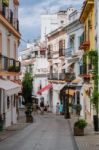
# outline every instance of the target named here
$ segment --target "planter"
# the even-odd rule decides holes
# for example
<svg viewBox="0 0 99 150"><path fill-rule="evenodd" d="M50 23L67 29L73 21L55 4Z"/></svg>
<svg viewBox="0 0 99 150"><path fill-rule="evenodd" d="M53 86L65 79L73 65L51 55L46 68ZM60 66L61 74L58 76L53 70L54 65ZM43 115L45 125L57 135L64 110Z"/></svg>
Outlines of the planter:
<svg viewBox="0 0 99 150"><path fill-rule="evenodd" d="M94 130L95 131L99 131L99 119L97 115L94 115L93 118Z"/></svg>
<svg viewBox="0 0 99 150"><path fill-rule="evenodd" d="M15 69L15 67L13 66L9 66L8 69L8 71L13 72Z"/></svg>
<svg viewBox="0 0 99 150"><path fill-rule="evenodd" d="M4 130L3 129L3 121L0 121L0 131Z"/></svg>
<svg viewBox="0 0 99 150"><path fill-rule="evenodd" d="M33 123L33 116L31 115L26 115L26 122L29 123Z"/></svg>
<svg viewBox="0 0 99 150"><path fill-rule="evenodd" d="M84 136L84 128L82 128L74 127L74 136Z"/></svg>

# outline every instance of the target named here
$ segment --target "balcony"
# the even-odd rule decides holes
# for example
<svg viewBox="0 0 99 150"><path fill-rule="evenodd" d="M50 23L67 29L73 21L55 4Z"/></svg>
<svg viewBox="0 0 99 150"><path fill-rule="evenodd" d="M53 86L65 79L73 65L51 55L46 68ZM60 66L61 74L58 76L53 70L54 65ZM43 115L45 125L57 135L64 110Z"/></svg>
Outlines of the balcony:
<svg viewBox="0 0 99 150"><path fill-rule="evenodd" d="M85 41L81 43L79 48L82 50L86 50L89 49L90 45L90 41Z"/></svg>
<svg viewBox="0 0 99 150"><path fill-rule="evenodd" d="M74 73L58 73L60 74L56 73L52 73L48 75L48 79L51 80L64 80L68 82L73 81L71 80L75 79L75 77Z"/></svg>
<svg viewBox="0 0 99 150"><path fill-rule="evenodd" d="M9 9L6 5L2 4L0 4L0 22L2 22L2 23L9 31L9 32L13 33L16 37L20 38L21 34L20 36L19 29L19 23L18 18L14 18L14 14L11 9Z"/></svg>
<svg viewBox="0 0 99 150"><path fill-rule="evenodd" d="M11 9L8 9L8 7L2 5L0 8L0 12L5 19L7 19L7 20L19 33L19 23L18 19L13 17L14 14L13 13Z"/></svg>
<svg viewBox="0 0 99 150"><path fill-rule="evenodd" d="M89 65L86 64L82 66L80 66L80 76L84 78L88 78L87 79L91 77L92 77L92 72L91 74L92 70L92 64L87 64Z"/></svg>
<svg viewBox="0 0 99 150"><path fill-rule="evenodd" d="M81 51L83 49L84 50L88 49L90 46L90 41L86 40L85 39L85 33L83 33L80 38L80 47L79 47Z"/></svg>
<svg viewBox="0 0 99 150"><path fill-rule="evenodd" d="M73 47L70 47L66 49L65 52L65 56L66 58L71 57L72 57L72 56L74 49Z"/></svg>
<svg viewBox="0 0 99 150"><path fill-rule="evenodd" d="M6 57L7 56L0 55L0 72L12 72L19 73L20 72L20 68L21 66L20 62L14 59Z"/></svg>
<svg viewBox="0 0 99 150"><path fill-rule="evenodd" d="M65 80L65 74L63 73L50 73L52 74L48 74L48 79L51 80Z"/></svg>

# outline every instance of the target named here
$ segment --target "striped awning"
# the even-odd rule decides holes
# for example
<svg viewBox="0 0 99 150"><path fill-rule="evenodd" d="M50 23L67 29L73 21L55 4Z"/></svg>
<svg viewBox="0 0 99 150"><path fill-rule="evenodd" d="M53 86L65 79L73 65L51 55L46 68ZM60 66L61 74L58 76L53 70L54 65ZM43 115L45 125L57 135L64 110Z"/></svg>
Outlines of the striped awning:
<svg viewBox="0 0 99 150"><path fill-rule="evenodd" d="M52 88L52 84L49 84L39 90L37 93L38 94L40 94L47 90L51 89Z"/></svg>

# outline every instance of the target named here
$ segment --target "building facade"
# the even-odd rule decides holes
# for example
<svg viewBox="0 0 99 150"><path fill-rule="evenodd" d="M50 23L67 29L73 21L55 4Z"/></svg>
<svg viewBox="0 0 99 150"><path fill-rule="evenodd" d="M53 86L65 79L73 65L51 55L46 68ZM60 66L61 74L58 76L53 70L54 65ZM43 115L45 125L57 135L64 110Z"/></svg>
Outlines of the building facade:
<svg viewBox="0 0 99 150"><path fill-rule="evenodd" d="M83 5L83 7L82 12L80 17L80 21L84 26L84 32L81 37L81 38L80 42L81 40L80 49L83 50L84 50L83 63L83 70L82 77L84 81L84 85L83 85L81 93L82 91L83 95L83 106L84 106L83 108L84 116L88 122L92 122L93 118L93 105L91 105L91 103L90 98L93 87L93 80L91 72L92 72L93 68L93 64L91 59L87 56L85 56L87 52L88 53L92 51L95 51L95 13L94 0L86 0Z"/></svg>
<svg viewBox="0 0 99 150"><path fill-rule="evenodd" d="M55 107L57 102L61 102L60 99L59 95L61 90L64 86L64 83L66 87L66 83L75 84L71 86L73 87L69 89L69 94L70 102L71 102L76 105L77 103L81 103L80 101L80 97L81 93L80 92L82 85L82 80L80 76L80 72L82 65L82 61L83 51L79 50L80 42L80 36L82 35L84 28L83 30L83 25L81 24L79 20L80 12L79 12L76 10L69 15L69 21L67 25L63 27L61 27L53 31L52 33L48 34L48 58L50 66L50 71L49 82L52 82L53 84L53 94L52 92L53 98L53 110L55 113ZM79 96L79 102L77 102L78 100L77 100Z"/></svg>
<svg viewBox="0 0 99 150"><path fill-rule="evenodd" d="M74 10L75 12L75 8L71 7L66 10L61 10L58 12L54 14L50 14L42 15L41 18L41 41L45 41L46 39L46 35L58 28L65 25L69 22L69 14L71 14Z"/></svg>
<svg viewBox="0 0 99 150"><path fill-rule="evenodd" d="M46 50L45 43L41 43L38 41L36 42L27 44L27 48L24 50L20 52L19 61L20 59L22 66L21 64L21 69L22 73L20 77L21 81L22 80L26 71L32 72L31 73L33 76L33 95L38 97L39 102L40 104L40 97L43 97L44 99L45 104L47 104L47 101L49 101L48 96L48 91L46 91L39 93L39 90L46 86L48 83L47 75L48 73L48 62L46 56Z"/></svg>
<svg viewBox="0 0 99 150"><path fill-rule="evenodd" d="M20 73L20 63L17 59L17 51L19 44L20 38L21 36L19 32L18 10L19 2L18 0L17 0L9 0L5 1L0 1L0 114L2 117L3 118L5 127L17 122L17 102L16 104L18 93L21 89L21 87L20 85L15 83L16 79L17 81Z"/></svg>

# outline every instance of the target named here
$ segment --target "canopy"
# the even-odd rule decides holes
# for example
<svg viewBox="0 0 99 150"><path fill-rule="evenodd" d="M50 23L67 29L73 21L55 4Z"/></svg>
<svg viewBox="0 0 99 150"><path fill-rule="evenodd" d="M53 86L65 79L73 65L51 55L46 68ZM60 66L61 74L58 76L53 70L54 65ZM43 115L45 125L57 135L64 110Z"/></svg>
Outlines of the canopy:
<svg viewBox="0 0 99 150"><path fill-rule="evenodd" d="M41 94L43 92L52 88L52 84L49 84L47 85L38 91L37 94Z"/></svg>
<svg viewBox="0 0 99 150"><path fill-rule="evenodd" d="M8 93L6 94L10 96L11 95L16 94L21 91L21 85L15 83L9 80L6 80L0 79L0 88L4 90L6 91L4 92Z"/></svg>

